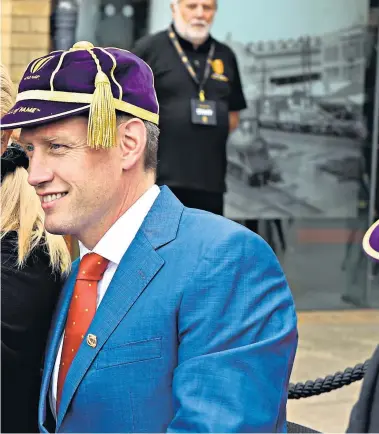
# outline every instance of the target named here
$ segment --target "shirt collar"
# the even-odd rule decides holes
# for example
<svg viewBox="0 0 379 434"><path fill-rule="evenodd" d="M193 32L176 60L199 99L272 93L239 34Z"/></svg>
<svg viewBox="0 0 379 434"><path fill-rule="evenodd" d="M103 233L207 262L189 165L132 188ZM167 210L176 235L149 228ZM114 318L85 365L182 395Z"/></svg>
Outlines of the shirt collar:
<svg viewBox="0 0 379 434"><path fill-rule="evenodd" d="M183 50L187 51L200 52L204 52L208 53L213 39L210 35L208 36L207 40L196 49L194 48L192 43L186 40L180 36L175 27L175 23L171 23L172 27L183 49Z"/></svg>
<svg viewBox="0 0 379 434"><path fill-rule="evenodd" d="M154 185L139 198L109 229L96 245L92 251L88 250L79 240L80 260L86 253L96 253L118 265L126 251L135 237L145 218L159 194L160 190L158 186Z"/></svg>

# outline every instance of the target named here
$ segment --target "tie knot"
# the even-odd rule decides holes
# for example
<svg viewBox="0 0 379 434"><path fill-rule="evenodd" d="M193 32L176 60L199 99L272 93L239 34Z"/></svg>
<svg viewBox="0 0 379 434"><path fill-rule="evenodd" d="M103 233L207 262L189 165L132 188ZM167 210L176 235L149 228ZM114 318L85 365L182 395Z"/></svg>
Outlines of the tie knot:
<svg viewBox="0 0 379 434"><path fill-rule="evenodd" d="M84 255L80 262L78 275L76 280L90 280L97 281L101 280L109 262L110 261L95 253L91 253Z"/></svg>

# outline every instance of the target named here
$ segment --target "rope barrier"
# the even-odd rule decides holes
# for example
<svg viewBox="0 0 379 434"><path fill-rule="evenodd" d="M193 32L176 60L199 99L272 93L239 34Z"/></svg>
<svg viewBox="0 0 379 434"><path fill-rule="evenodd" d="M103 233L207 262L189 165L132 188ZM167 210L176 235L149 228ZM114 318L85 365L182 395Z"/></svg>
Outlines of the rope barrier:
<svg viewBox="0 0 379 434"><path fill-rule="evenodd" d="M329 375L324 378L319 378L314 381L309 380L304 383L299 382L295 384L291 383L289 386L288 399L294 399L307 398L329 392L343 387L357 381L361 380L364 376L367 370L370 360L367 360L363 363L358 364L353 368L348 367L342 372L337 372L333 375Z"/></svg>

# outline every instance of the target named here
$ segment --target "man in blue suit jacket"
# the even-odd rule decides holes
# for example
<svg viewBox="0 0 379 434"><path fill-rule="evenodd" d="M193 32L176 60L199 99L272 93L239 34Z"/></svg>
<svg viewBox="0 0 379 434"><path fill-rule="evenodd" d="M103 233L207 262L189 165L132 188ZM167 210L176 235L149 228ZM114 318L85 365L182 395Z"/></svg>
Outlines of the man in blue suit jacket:
<svg viewBox="0 0 379 434"><path fill-rule="evenodd" d="M102 49L82 41L66 52L55 52L30 64L20 85L17 105L2 120L2 128L22 127L21 139L30 157L29 181L41 198L47 230L53 233L72 234L80 240L80 261L75 261L59 301L47 345L39 409L40 430L49 431L49 416L54 415L56 432L285 432L287 388L297 343L296 316L291 293L275 255L263 240L240 225L207 212L185 208L167 187L158 188L155 183L158 111L151 70L144 62L129 52L112 48ZM96 278L93 273L87 258L95 258L102 270ZM76 346L79 328L89 321ZM96 304L92 315L90 304L94 299Z"/></svg>

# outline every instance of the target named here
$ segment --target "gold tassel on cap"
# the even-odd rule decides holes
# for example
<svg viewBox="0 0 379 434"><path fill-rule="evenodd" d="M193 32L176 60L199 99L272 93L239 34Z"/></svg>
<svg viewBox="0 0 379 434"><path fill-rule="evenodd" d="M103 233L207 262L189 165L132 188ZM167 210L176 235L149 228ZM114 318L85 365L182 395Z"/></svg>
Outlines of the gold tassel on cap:
<svg viewBox="0 0 379 434"><path fill-rule="evenodd" d="M116 146L116 110L111 88L110 82L107 76L102 70L98 59L90 48L89 52L96 63L98 71L95 78L95 89L90 107L88 126L88 145L94 149L100 149L98 148L108 149Z"/></svg>

